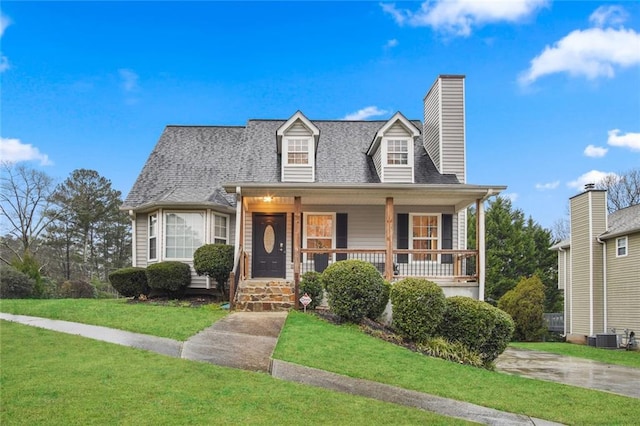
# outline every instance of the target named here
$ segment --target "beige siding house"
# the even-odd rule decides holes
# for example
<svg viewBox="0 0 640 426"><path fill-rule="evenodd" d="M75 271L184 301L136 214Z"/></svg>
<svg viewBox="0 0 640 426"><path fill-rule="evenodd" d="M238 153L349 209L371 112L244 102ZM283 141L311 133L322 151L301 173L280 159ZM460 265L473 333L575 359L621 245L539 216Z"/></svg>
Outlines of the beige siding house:
<svg viewBox="0 0 640 426"><path fill-rule="evenodd" d="M551 247L558 252L558 287L564 290L565 298L564 314L565 318L565 333L569 341L586 343L587 337L610 333L614 328L617 334L624 334L624 330L639 332L640 328L640 205L636 205L607 214L606 191L590 189L570 199L570 212L571 238Z"/></svg>
<svg viewBox="0 0 640 426"><path fill-rule="evenodd" d="M329 264L346 259L360 259L371 263L390 281L410 276L427 277L442 286L446 294L484 298L484 201L504 190L506 186L467 184L466 171L464 108L464 75L440 75L424 99L424 121L407 119L400 111L386 121L310 120L299 110L287 119L251 119L243 126L167 126L123 204L132 219L135 245L133 254L136 267L167 260L177 260L192 264L193 252L202 244L218 242L235 245L235 265L231 284L232 302L238 309L269 310L296 304L299 279L306 271L321 271ZM478 209L477 247L466 247L466 209L472 204ZM193 274L192 288L207 292L217 285Z"/></svg>

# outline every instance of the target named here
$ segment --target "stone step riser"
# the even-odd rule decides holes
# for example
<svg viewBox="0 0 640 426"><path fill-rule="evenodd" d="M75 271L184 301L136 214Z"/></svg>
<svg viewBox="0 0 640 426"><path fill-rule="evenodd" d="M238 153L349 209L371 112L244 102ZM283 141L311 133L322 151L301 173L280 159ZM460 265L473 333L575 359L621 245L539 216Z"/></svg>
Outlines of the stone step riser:
<svg viewBox="0 0 640 426"><path fill-rule="evenodd" d="M266 311L286 311L295 307L295 298L293 284L283 280L252 280L241 283L238 289L237 298L235 309L241 311L261 312Z"/></svg>
<svg viewBox="0 0 640 426"><path fill-rule="evenodd" d="M235 309L239 311L259 312L280 311L287 311L294 308L294 302L257 302L237 302Z"/></svg>

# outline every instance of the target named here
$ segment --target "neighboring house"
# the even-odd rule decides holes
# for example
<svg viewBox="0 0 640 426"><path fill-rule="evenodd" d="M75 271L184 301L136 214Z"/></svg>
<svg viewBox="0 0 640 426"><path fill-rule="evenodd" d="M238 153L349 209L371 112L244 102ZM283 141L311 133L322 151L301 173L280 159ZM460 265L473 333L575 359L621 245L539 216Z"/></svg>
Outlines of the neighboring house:
<svg viewBox="0 0 640 426"><path fill-rule="evenodd" d="M133 220L134 265L143 267L153 262L177 260L192 264L193 251L206 242L233 244L236 250L232 287L246 287L261 281L277 281L279 286L291 286L296 298L300 275L311 270L321 270L329 263L348 258L362 259L375 265L387 280L409 276L426 277L440 284L447 295L463 295L484 299L484 200L505 190L505 186L466 184L464 76L441 75L424 98L424 122L409 120L399 112L384 121L311 120L299 111L286 120L249 120L245 126L167 126L124 203ZM471 204L478 209L478 246L467 249L466 212ZM215 284L193 274L192 288L209 289ZM272 309L266 300L264 306L250 309Z"/></svg>
<svg viewBox="0 0 640 426"><path fill-rule="evenodd" d="M550 247L558 252L558 287L564 290L565 298L564 317L566 340L579 343L586 343L588 336L610 333L613 328L619 334L624 334L624 330L633 330L637 334L640 330L640 205L631 206L607 215L607 195L605 190L588 189L570 200L570 212L571 238Z"/></svg>

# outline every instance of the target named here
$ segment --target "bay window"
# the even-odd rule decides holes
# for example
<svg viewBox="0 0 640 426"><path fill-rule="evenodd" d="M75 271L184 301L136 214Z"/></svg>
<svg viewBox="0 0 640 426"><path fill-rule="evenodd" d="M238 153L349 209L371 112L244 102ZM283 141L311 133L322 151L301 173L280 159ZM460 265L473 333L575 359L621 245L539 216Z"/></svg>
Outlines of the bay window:
<svg viewBox="0 0 640 426"><path fill-rule="evenodd" d="M148 217L148 260L157 260L157 214L150 214Z"/></svg>
<svg viewBox="0 0 640 426"><path fill-rule="evenodd" d="M213 243L218 244L228 244L228 216L214 215L213 218Z"/></svg>
<svg viewBox="0 0 640 426"><path fill-rule="evenodd" d="M192 259L194 251L204 244L204 225L205 221L203 212L168 212L165 216L165 259Z"/></svg>

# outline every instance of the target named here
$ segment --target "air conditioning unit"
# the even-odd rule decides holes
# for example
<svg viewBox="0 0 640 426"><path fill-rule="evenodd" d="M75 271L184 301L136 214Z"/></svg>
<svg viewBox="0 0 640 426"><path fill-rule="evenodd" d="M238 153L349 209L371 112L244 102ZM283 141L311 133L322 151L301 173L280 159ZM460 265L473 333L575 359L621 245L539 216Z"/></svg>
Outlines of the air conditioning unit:
<svg viewBox="0 0 640 426"><path fill-rule="evenodd" d="M601 334L596 334L596 347L600 348L615 349L618 347L617 338L617 334L606 333Z"/></svg>
<svg viewBox="0 0 640 426"><path fill-rule="evenodd" d="M590 346L595 347L596 345L596 336L587 336L587 345Z"/></svg>

